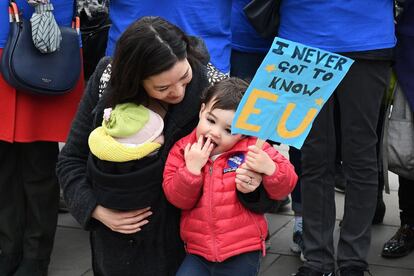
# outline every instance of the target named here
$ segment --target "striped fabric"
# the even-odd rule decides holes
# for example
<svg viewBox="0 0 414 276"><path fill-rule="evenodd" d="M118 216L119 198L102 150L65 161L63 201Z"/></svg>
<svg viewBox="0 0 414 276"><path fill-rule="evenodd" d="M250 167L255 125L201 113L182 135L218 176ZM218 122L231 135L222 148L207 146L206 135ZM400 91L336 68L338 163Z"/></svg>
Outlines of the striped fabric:
<svg viewBox="0 0 414 276"><path fill-rule="evenodd" d="M60 30L52 13L53 9L53 5L47 0L28 0L28 3L35 7L35 11L30 19L32 28L32 39L36 47L40 52L45 53L51 53L59 49L61 40L62 38Z"/></svg>
<svg viewBox="0 0 414 276"><path fill-rule="evenodd" d="M108 14L108 12L109 0L78 0L77 5L77 10L79 14L83 11L84 11L88 18L92 19L95 15L105 13L103 14ZM38 1L36 0L30 0L33 1ZM40 1L45 1L43 0L37 0Z"/></svg>
<svg viewBox="0 0 414 276"><path fill-rule="evenodd" d="M45 4L49 3L49 0L28 0L28 4L32 5L33 6L40 4Z"/></svg>

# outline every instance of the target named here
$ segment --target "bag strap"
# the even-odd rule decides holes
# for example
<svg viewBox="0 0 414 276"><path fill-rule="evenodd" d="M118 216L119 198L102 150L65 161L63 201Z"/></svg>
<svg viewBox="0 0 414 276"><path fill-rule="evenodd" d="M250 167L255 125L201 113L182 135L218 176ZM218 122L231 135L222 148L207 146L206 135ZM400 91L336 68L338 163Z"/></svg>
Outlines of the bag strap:
<svg viewBox="0 0 414 276"><path fill-rule="evenodd" d="M18 7L14 0L9 0L9 21L10 23L14 22L19 23L20 21L20 16Z"/></svg>
<svg viewBox="0 0 414 276"><path fill-rule="evenodd" d="M73 0L73 13L72 24L72 28L76 29L76 30L79 36L80 34L80 16L78 10L77 4L77 0Z"/></svg>
<svg viewBox="0 0 414 276"><path fill-rule="evenodd" d="M387 107L384 116L380 142L381 141L380 151L382 170L383 175L382 175L384 183L384 189L387 194L390 194L390 189L388 175L388 142L389 122L391 118L393 112L396 96L398 99L397 93L403 93L397 80L395 78L395 82L392 87L391 91L388 96L388 100L386 103Z"/></svg>
<svg viewBox="0 0 414 276"><path fill-rule="evenodd" d="M9 0L9 22L20 22L20 13L17 5L15 1L16 0ZM79 36L80 34L80 17L77 8L77 0L73 0L73 11L72 24L72 28L76 29L76 30Z"/></svg>

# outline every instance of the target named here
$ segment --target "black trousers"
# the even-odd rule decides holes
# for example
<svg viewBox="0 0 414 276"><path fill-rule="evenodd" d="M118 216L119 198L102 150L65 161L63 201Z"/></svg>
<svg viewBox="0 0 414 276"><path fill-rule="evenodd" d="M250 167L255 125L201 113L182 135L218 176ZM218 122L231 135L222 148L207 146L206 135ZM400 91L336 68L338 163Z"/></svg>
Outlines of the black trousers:
<svg viewBox="0 0 414 276"><path fill-rule="evenodd" d="M59 187L55 171L57 156L59 151L57 142L11 143L0 141L0 254L7 258L18 259L23 258L48 260L52 251L57 221L59 194Z"/></svg>
<svg viewBox="0 0 414 276"><path fill-rule="evenodd" d="M400 213L401 225L406 224L414 225L414 202L413 198L414 194L414 180L407 179L403 177L399 176L399 188L398 192L399 200L399 207L401 211Z"/></svg>
<svg viewBox="0 0 414 276"><path fill-rule="evenodd" d="M389 62L357 59L332 96L324 106L315 120L312 128L302 148L302 199L304 227L305 257L308 261L304 264L319 271L329 272L335 269L333 234L335 223L335 200L334 181L336 149L334 110L338 105L341 130L341 147L343 166L347 182L343 223L341 229L337 255L337 262L339 267L356 266L363 268L367 267L366 259L370 245L370 229L376 206L378 182L377 141L378 140L376 131L383 95L388 85L391 70ZM338 104L333 104L335 96Z"/></svg>

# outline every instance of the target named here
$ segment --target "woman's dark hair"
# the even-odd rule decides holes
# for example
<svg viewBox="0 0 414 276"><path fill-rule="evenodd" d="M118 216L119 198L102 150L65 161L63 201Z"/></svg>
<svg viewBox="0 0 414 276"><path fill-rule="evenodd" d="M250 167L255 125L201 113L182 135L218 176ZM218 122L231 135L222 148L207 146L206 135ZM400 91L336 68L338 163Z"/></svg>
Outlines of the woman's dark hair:
<svg viewBox="0 0 414 276"><path fill-rule="evenodd" d="M249 84L245 81L239 78L232 77L220 81L216 83L208 88L203 92L201 102L207 105L208 103L212 102L211 109L236 110L243 96L247 89Z"/></svg>
<svg viewBox="0 0 414 276"><path fill-rule="evenodd" d="M199 66L199 61L204 58L203 54L197 51L186 34L176 26L159 17L144 17L131 24L123 33L117 42L112 65L112 70L110 83L113 90L110 100L110 104L114 106L119 103L132 102L139 104L146 102L148 98L147 94L142 85L143 81L149 77L163 72L173 67L177 61L181 61L187 58L192 68Z"/></svg>

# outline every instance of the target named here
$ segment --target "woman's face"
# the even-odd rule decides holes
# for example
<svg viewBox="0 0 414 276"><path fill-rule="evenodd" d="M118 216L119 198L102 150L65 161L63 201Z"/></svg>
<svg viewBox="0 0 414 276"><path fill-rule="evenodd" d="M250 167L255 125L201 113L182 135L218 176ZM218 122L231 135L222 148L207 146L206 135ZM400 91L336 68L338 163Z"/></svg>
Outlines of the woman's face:
<svg viewBox="0 0 414 276"><path fill-rule="evenodd" d="M190 65L187 59L179 61L170 69L159 74L151 76L143 81L143 86L147 93L149 97L162 101L169 104L176 104L182 101L185 95L185 91L187 84L191 81L192 77L192 70Z"/></svg>

